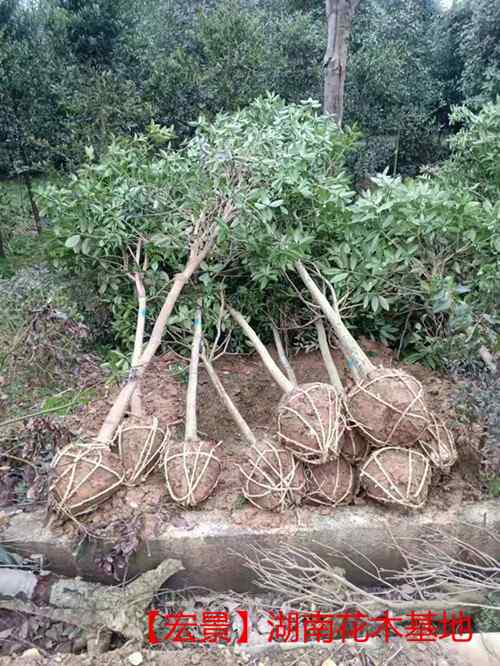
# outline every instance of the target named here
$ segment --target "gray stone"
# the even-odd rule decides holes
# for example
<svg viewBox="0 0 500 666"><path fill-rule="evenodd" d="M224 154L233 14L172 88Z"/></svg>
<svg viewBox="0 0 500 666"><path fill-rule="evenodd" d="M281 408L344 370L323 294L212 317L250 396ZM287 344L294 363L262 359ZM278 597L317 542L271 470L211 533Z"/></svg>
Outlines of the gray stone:
<svg viewBox="0 0 500 666"><path fill-rule="evenodd" d="M403 513L387 507L373 505L337 507L333 515L312 514L307 526L288 525L284 527L259 529L228 523L222 515L214 511L196 511L197 525L189 530L171 525L143 544L130 560L128 572L131 578L155 567L166 558L179 558L185 569L169 578L169 587L176 589L193 586L207 588L221 592L231 590L244 593L257 591L251 571L244 566L240 554L250 554L252 546L271 548L286 544L312 548L332 565L344 568L348 577L356 583L361 585L374 582L341 556L332 554L328 546L338 549L350 545L371 559L378 567L394 569L403 568L404 562L391 542L388 527L396 538L424 535L429 527L441 527L453 531L480 548L495 557L500 557L498 540L485 538L484 533L475 535L470 525L489 528L493 532L500 532L500 498L466 505L453 506L444 511L431 510ZM96 568L96 556L110 550L113 544L104 544L99 540L86 542L74 553L69 538L57 535L43 525L44 511L13 515L9 525L3 531L2 540L8 543L10 548L22 554L42 553L54 572L71 577L79 575L86 579L115 585L114 579ZM366 561L355 555L350 555L366 567Z"/></svg>

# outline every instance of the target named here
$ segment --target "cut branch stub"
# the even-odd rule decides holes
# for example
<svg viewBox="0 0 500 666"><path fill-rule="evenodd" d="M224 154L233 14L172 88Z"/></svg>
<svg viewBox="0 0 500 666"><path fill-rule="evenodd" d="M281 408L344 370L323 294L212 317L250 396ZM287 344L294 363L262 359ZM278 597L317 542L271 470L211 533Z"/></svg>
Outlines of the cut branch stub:
<svg viewBox="0 0 500 666"><path fill-rule="evenodd" d="M187 440L180 443L170 443L166 450L164 461L164 473L168 491L174 501L186 507L194 507L207 499L214 490L219 482L221 471L221 464L215 453L218 444L213 441L201 440Z"/></svg>
<svg viewBox="0 0 500 666"><path fill-rule="evenodd" d="M358 463L364 460L367 456L370 450L370 444L359 430L348 425L345 430L341 444L340 453L343 458L352 464Z"/></svg>
<svg viewBox="0 0 500 666"><path fill-rule="evenodd" d="M318 466L306 468L307 488L306 501L317 504L336 506L342 503L348 503L352 501L356 493L355 473L352 465L342 458Z"/></svg>
<svg viewBox="0 0 500 666"><path fill-rule="evenodd" d="M111 452L107 446L91 443L75 442L69 444L56 454L51 465L54 477L49 489L50 497L49 505L58 513L74 517L94 510L122 486L124 482L124 472L119 457Z"/></svg>
<svg viewBox="0 0 500 666"><path fill-rule="evenodd" d="M434 466L442 471L448 471L457 460L458 455L453 436L449 429L444 424L435 414L431 413L431 422L419 441L420 446L430 459Z"/></svg>
<svg viewBox="0 0 500 666"><path fill-rule="evenodd" d="M137 418L132 416L120 424L112 444L116 447L124 469L126 484L135 485L146 479L157 466L164 453L169 437L169 431L164 432L159 426L158 419L154 417Z"/></svg>
<svg viewBox="0 0 500 666"><path fill-rule="evenodd" d="M311 464L322 464L332 457L338 457L343 436L346 425L343 400L341 395L330 385L319 382L299 385L282 398L278 406L278 432L281 444L293 453L298 459Z"/></svg>
<svg viewBox="0 0 500 666"><path fill-rule="evenodd" d="M302 464L294 458L290 452L276 445L269 439L260 439L249 449L247 462L240 466L240 470L243 493L247 500L258 508L272 511L281 512L292 506L301 504L304 495L306 484L304 470Z"/></svg>
<svg viewBox="0 0 500 666"><path fill-rule="evenodd" d="M398 505L415 509L423 507L426 501L431 478L431 469L429 459L421 453L413 449L406 449L398 447L387 447L373 452L361 468L360 473L360 481L368 496L377 501L382 503Z"/></svg>
<svg viewBox="0 0 500 666"><path fill-rule="evenodd" d="M412 446L424 433L430 422L430 415L424 401L422 385L414 377L396 369L388 368L377 368L369 373L363 380L352 389L348 396L347 407L350 419L375 446Z"/></svg>

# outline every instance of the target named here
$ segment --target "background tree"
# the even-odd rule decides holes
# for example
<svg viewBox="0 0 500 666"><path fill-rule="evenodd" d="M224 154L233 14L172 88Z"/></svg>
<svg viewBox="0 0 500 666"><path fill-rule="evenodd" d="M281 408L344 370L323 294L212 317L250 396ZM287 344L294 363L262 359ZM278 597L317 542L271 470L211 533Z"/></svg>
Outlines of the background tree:
<svg viewBox="0 0 500 666"><path fill-rule="evenodd" d="M326 13L328 30L327 45L324 60L324 97L323 110L325 114L333 115L338 125L342 125L344 105L344 94L350 37L354 14L361 0L326 0Z"/></svg>

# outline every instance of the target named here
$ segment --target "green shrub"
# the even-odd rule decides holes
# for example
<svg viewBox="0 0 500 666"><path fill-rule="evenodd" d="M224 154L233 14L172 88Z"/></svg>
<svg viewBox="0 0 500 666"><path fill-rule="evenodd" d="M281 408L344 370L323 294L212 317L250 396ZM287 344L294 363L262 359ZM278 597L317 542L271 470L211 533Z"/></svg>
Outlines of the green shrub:
<svg viewBox="0 0 500 666"><path fill-rule="evenodd" d="M493 202L497 201L500 190L500 97L496 103L488 103L477 113L466 107L456 108L450 117L453 122L462 126L460 130L450 141L452 156L446 169L451 178L455 178L479 195L490 197Z"/></svg>

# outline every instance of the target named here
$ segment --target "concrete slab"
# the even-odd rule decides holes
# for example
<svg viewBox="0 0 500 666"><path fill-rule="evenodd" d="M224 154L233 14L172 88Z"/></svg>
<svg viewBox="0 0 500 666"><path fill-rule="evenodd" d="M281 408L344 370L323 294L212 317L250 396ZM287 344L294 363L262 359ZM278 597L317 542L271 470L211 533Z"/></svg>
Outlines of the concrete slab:
<svg viewBox="0 0 500 666"><path fill-rule="evenodd" d="M334 557L325 547L341 548L347 544L369 557L377 566L396 569L402 566L402 561L389 536L388 525L396 537L423 535L432 526L438 526L451 531L496 557L500 558L500 541L488 538L473 527L485 527L498 536L500 532L500 498L462 506L455 506L441 512L426 510L419 512L400 513L385 507L373 505L339 507L332 516L307 513L307 524L302 524L298 512L296 524L280 528L255 529L230 523L216 512L196 511L196 521L191 530L170 525L142 544L130 561L129 573L131 577L155 567L166 557L179 558L186 569L169 580L174 588L198 586L220 591L255 592L252 574L242 564L241 555L249 552L252 546L271 548L284 543L311 548L333 564L344 567L350 579L359 584L367 584L370 579L340 557ZM43 525L44 515L42 511L11 516L9 525L1 532L0 540L24 555L43 554L47 567L62 575L77 576L105 583L117 582L96 569L95 562L96 556L109 551L112 545L97 541L84 542L74 549L68 538L57 535Z"/></svg>

